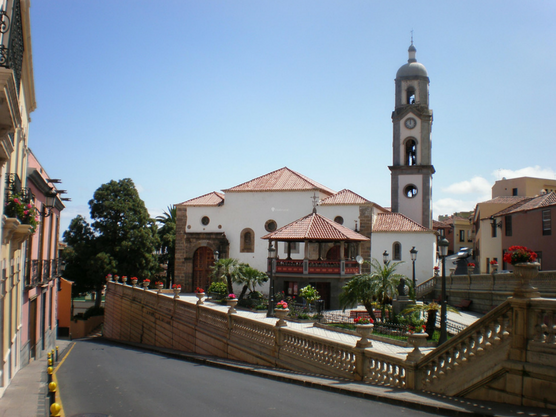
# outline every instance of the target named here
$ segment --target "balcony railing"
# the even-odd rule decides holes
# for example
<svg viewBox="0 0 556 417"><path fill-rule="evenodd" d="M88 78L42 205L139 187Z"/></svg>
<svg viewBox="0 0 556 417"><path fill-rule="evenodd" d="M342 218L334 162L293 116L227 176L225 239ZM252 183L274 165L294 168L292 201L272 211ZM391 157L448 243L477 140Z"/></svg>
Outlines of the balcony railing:
<svg viewBox="0 0 556 417"><path fill-rule="evenodd" d="M21 77L24 49L24 41L21 11L20 0L14 0L10 16L9 10L0 10L0 33L2 36L2 42L0 45L0 66L13 70L17 94L19 94L19 85Z"/></svg>
<svg viewBox="0 0 556 417"><path fill-rule="evenodd" d="M9 203L11 197L16 196L24 203L30 203L33 201L34 197L30 189L28 188L22 188L22 184L21 180L17 174L13 173L7 173L6 176L6 189L5 193L6 205L4 208L4 214L8 217L17 217L13 207Z"/></svg>
<svg viewBox="0 0 556 417"><path fill-rule="evenodd" d="M319 274L334 275L359 274L359 265L356 261L342 260L276 260L276 273L305 274Z"/></svg>

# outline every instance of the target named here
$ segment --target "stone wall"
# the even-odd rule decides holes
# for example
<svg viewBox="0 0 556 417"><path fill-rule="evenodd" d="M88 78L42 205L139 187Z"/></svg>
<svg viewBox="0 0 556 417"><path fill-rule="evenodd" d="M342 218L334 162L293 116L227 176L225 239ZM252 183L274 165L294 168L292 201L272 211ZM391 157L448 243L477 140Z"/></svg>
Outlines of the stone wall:
<svg viewBox="0 0 556 417"><path fill-rule="evenodd" d="M446 276L446 287L448 298L448 304L453 305L457 305L463 300L473 300L469 309L476 312L485 313L500 305L512 295L519 282L513 273L508 274L488 274L454 275ZM556 271L540 271L537 277L531 280L531 285L538 288L541 296L547 298L556 298ZM441 277L435 277L434 291L427 296L428 299L440 299L441 293L441 285L442 281Z"/></svg>

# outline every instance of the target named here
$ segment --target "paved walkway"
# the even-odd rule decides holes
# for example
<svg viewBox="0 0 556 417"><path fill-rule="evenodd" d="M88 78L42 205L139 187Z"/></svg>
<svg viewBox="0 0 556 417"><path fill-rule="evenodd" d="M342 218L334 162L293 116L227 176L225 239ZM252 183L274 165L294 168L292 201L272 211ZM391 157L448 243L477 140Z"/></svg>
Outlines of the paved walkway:
<svg viewBox="0 0 556 417"><path fill-rule="evenodd" d="M524 416L556 417L556 410L536 409L439 396L422 392L397 389L360 383L352 381L247 364L218 358L180 352L174 350L128 343L152 351L210 366L215 366L291 383L398 405L442 415L459 416L487 416L520 417ZM46 356L26 366L17 373L0 400L0 417L21 417L48 416L47 387ZM359 337L330 331L312 326L312 323L287 323L290 328L353 344L357 341ZM385 343L373 341L373 349L391 355L405 356L412 349L395 346ZM67 340L57 340L60 356L56 366L63 366L63 359L74 343ZM266 313L258 313L239 310L237 314L273 324L277 321L273 318L266 318ZM461 324L471 324L479 318L471 314L463 314L458 317ZM226 312L228 307L210 303L206 304L212 308ZM196 302L196 297L192 295L180 295L187 301Z"/></svg>

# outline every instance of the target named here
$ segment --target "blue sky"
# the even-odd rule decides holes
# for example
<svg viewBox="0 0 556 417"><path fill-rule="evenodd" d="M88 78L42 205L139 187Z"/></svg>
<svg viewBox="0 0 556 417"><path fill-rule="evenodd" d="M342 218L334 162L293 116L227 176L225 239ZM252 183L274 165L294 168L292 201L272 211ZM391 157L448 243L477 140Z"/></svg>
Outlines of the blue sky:
<svg viewBox="0 0 556 417"><path fill-rule="evenodd" d="M434 174L433 181L434 216L472 209L476 202L490 198L490 188L496 179L523 175L556 178L555 158L556 42L553 19L556 14L556 1L381 2L377 1L285 0L169 0L162 2L135 0L90 1L82 0L31 1L32 46L37 108L32 117L29 145L52 178L61 178L71 200L61 216L63 231L76 214L89 215L88 203L97 187L113 179L132 178L153 217L159 215L169 206L209 192L225 189L286 166L338 191L347 188L383 206L390 206L390 170L392 158L392 112L394 105L394 80L397 69L406 62L412 29L419 62L426 66L430 79L430 107L435 111L432 133Z"/></svg>

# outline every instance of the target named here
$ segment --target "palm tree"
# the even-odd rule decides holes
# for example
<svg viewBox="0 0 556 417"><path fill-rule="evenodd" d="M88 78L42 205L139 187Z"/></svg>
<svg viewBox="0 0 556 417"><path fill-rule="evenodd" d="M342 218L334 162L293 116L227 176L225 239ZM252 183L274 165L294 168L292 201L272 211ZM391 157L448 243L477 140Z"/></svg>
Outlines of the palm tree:
<svg viewBox="0 0 556 417"><path fill-rule="evenodd" d="M372 302L377 300L381 305L382 313L382 317L385 317L386 304L391 301L396 293L401 278L406 278L404 275L395 273L396 269L401 262L388 262L384 265L374 258L371 263L371 273L356 275L343 287L339 297L340 305L343 309L356 306L358 303L362 303L371 317L375 319ZM409 279L405 282L409 285Z"/></svg>
<svg viewBox="0 0 556 417"><path fill-rule="evenodd" d="M420 304L410 305L409 307L402 311L402 314L408 314L416 312L421 312L427 314L426 325L426 332L429 336L428 335L428 339L432 339L436 325L436 318L438 314L441 310L441 305L433 301L428 304ZM448 311L454 312L460 314L458 310L453 307L449 305L446 305Z"/></svg>
<svg viewBox="0 0 556 417"><path fill-rule="evenodd" d="M248 289L251 292L255 291L256 287L261 285L269 279L267 274L249 266L248 264L240 264L240 273L235 278L234 282L236 283L243 284L242 292L239 297L240 301L244 297Z"/></svg>
<svg viewBox="0 0 556 417"><path fill-rule="evenodd" d="M242 269L241 265L237 259L231 258L222 258L217 261L212 267L211 277L213 280L226 282L228 291L229 294L233 293L233 282L242 282L243 277L242 274Z"/></svg>
<svg viewBox="0 0 556 417"><path fill-rule="evenodd" d="M166 207L168 211L163 213L163 215L156 217L156 221L161 225L157 232L160 239L160 245L158 249L159 253L159 264L167 264L167 280L173 283L174 275L175 253L176 225L176 206L169 207Z"/></svg>

